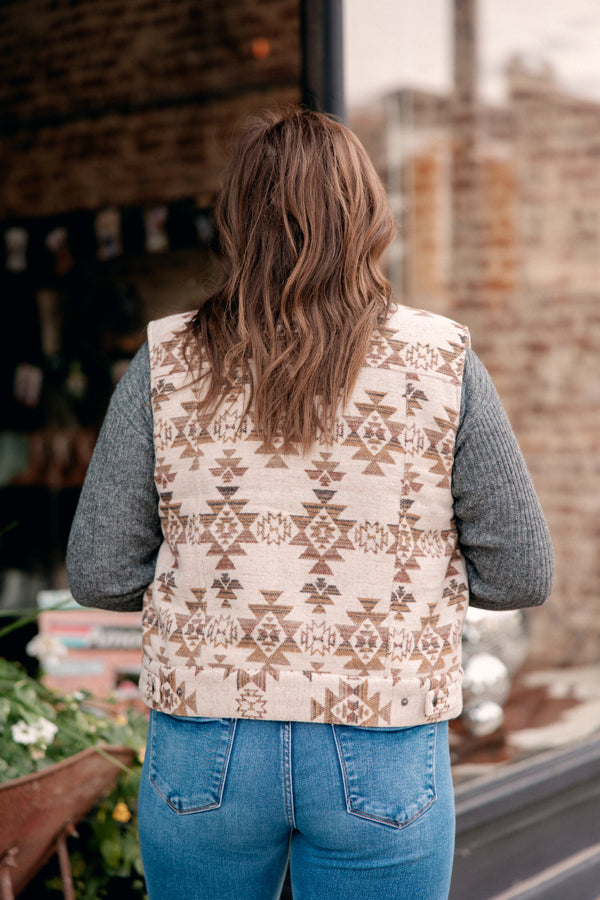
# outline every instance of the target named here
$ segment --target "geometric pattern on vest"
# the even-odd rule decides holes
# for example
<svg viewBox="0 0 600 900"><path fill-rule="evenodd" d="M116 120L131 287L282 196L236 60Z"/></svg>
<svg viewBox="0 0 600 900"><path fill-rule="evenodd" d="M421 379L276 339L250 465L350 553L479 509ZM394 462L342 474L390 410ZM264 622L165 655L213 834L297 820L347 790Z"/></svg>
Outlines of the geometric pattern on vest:
<svg viewBox="0 0 600 900"><path fill-rule="evenodd" d="M469 339L467 329L443 317L400 306L375 334L349 403L337 415L331 444L319 438L304 456L300 451L282 453L281 441L265 442L256 433L251 412L245 415L244 385L234 386L212 418L196 411L203 384L190 384L180 336L187 315L172 316L149 325L156 484L163 537L154 578L144 597L143 669L140 686L144 701L156 709L182 716L223 716L311 721L368 726L413 725L458 715L461 704L461 630L468 602L467 581L452 510L451 479L465 352Z"/></svg>

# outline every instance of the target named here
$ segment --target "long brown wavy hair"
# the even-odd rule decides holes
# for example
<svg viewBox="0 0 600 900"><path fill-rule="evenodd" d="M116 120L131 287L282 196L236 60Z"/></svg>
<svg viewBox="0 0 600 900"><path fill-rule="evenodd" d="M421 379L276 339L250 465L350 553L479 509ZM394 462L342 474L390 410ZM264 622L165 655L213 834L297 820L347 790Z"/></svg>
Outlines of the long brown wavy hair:
<svg viewBox="0 0 600 900"><path fill-rule="evenodd" d="M240 132L216 201L214 218L218 250L224 273L224 281L188 323L186 351L189 363L206 382L199 411L214 413L232 386L250 385L247 410L251 407L258 436L270 443L278 435L286 448L297 444L307 451L317 434L330 441L337 408L347 402L367 353L374 328L385 320L391 305L391 287L377 263L395 233L395 224L381 183L361 143L349 129L325 115L297 107L283 111L267 111L249 118Z"/></svg>

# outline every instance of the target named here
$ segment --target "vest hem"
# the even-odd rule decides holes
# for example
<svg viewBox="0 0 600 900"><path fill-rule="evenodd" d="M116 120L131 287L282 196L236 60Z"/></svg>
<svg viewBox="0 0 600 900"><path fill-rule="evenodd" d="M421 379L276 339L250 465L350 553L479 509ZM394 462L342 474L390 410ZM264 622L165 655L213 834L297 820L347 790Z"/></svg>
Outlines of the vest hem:
<svg viewBox="0 0 600 900"><path fill-rule="evenodd" d="M408 727L457 717L462 710L462 676L435 687L418 685L417 679L393 682L392 678L355 676L318 672L278 671L276 676L259 671L244 671L236 669L178 667L155 671L145 665L140 681L140 693L143 700L150 708L177 716L262 719L267 720L316 722L364 727Z"/></svg>

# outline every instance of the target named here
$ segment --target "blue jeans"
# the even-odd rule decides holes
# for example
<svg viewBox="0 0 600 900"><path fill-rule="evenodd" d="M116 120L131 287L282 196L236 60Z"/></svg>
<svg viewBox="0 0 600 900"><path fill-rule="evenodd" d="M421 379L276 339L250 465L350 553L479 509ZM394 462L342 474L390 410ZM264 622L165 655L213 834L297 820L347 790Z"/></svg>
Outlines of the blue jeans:
<svg viewBox="0 0 600 900"><path fill-rule="evenodd" d="M274 900L279 897L289 857L294 900L447 900L454 846L454 803L448 748L447 723L392 729L370 729L309 723L175 717L152 711L139 802L139 829L149 900Z"/></svg>

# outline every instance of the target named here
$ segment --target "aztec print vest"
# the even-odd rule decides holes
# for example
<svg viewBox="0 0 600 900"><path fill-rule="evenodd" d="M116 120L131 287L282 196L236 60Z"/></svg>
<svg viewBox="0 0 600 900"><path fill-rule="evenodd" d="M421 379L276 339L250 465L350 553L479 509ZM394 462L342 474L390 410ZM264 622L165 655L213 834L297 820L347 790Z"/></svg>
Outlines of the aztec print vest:
<svg viewBox="0 0 600 900"><path fill-rule="evenodd" d="M196 400L202 388L191 384L179 336L188 315L175 315L149 324L149 337L157 487L163 535L154 579L145 593L141 694L148 706L174 715L311 721L362 726L410 726L458 716L462 705L461 633L468 602L467 580L453 516L451 479L465 352L469 339L467 329L438 315L400 306L374 338L347 409L338 411L333 444L316 441L306 455L283 453L277 442L267 446L257 435L239 392L227 396L213 418L197 416Z"/></svg>

